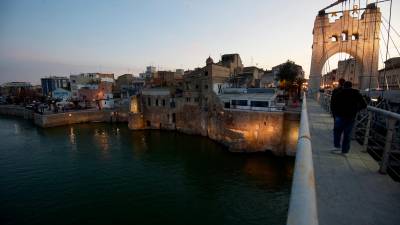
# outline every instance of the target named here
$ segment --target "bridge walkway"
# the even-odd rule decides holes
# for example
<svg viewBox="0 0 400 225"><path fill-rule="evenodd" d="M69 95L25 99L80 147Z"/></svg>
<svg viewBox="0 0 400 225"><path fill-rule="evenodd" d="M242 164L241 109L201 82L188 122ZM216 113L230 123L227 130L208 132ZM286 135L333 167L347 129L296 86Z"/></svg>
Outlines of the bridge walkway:
<svg viewBox="0 0 400 225"><path fill-rule="evenodd" d="M361 152L361 146L352 140L350 152L347 156L335 155L330 152L333 148L333 120L331 116L321 108L317 101L308 98L307 105L310 126L315 174L317 202L319 224L324 225L391 225L396 225L400 224L400 183L392 180L389 176L378 173L379 165L368 153Z"/></svg>

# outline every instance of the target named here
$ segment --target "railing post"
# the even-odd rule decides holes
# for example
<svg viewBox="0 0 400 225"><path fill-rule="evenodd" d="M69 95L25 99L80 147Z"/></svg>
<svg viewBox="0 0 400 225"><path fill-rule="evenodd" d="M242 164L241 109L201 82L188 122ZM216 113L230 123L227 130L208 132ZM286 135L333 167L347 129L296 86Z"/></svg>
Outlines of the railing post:
<svg viewBox="0 0 400 225"><path fill-rule="evenodd" d="M389 161L390 154L392 141L393 137L393 133L396 121L396 119L395 118L387 117L386 121L387 123L387 131L385 141L385 145L382 157L379 173L386 174Z"/></svg>
<svg viewBox="0 0 400 225"><path fill-rule="evenodd" d="M367 152L369 137L371 122L372 116L372 112L370 111L368 111L368 115L366 127L363 143L362 150L362 152Z"/></svg>

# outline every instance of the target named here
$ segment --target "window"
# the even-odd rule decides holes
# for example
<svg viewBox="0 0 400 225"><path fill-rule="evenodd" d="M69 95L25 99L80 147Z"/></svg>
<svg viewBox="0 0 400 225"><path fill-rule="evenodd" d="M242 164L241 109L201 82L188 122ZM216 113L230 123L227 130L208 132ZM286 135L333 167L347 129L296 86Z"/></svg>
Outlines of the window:
<svg viewBox="0 0 400 225"><path fill-rule="evenodd" d="M251 101L251 106L254 107L267 107L269 106L268 101Z"/></svg>
<svg viewBox="0 0 400 225"><path fill-rule="evenodd" d="M205 89L207 90L208 89L208 85L205 85L204 88Z"/></svg>
<svg viewBox="0 0 400 225"><path fill-rule="evenodd" d="M247 100L232 100L232 103L230 104L237 106L247 106L248 105Z"/></svg>
<svg viewBox="0 0 400 225"><path fill-rule="evenodd" d="M195 103L196 102L199 102L199 98L197 97L198 98L194 98Z"/></svg>
<svg viewBox="0 0 400 225"><path fill-rule="evenodd" d="M338 37L335 35L334 34L331 38L332 43L333 42L337 42L338 41Z"/></svg>
<svg viewBox="0 0 400 225"><path fill-rule="evenodd" d="M341 36L342 40L343 41L347 41L348 40L348 36L347 32L342 32Z"/></svg>
<svg viewBox="0 0 400 225"><path fill-rule="evenodd" d="M230 108L230 102L225 102L224 104L224 108Z"/></svg>
<svg viewBox="0 0 400 225"><path fill-rule="evenodd" d="M162 101L162 106L166 107L165 106L166 102L164 98Z"/></svg>
<svg viewBox="0 0 400 225"><path fill-rule="evenodd" d="M149 96L148 101L148 106L151 106L151 98Z"/></svg>
<svg viewBox="0 0 400 225"><path fill-rule="evenodd" d="M160 105L159 104L159 102L157 98L156 100L156 106Z"/></svg>
<svg viewBox="0 0 400 225"><path fill-rule="evenodd" d="M359 39L359 34L356 33L351 36L351 40L354 40L352 41L357 40Z"/></svg>
<svg viewBox="0 0 400 225"><path fill-rule="evenodd" d="M199 89L199 85L196 85L195 88L198 89Z"/></svg>
<svg viewBox="0 0 400 225"><path fill-rule="evenodd" d="M208 76L208 71L205 71L204 75L207 76Z"/></svg>
<svg viewBox="0 0 400 225"><path fill-rule="evenodd" d="M190 97L187 97L186 100L186 102L190 102Z"/></svg>

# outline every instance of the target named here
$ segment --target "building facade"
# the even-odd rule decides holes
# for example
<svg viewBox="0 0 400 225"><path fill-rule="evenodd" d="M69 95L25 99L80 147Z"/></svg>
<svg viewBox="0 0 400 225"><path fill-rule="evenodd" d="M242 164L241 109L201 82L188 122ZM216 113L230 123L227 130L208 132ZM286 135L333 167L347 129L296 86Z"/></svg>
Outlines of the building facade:
<svg viewBox="0 0 400 225"><path fill-rule="evenodd" d="M69 78L65 77L49 76L51 77L41 78L42 95L52 97L52 92L57 89L60 88L67 90L70 90L70 82Z"/></svg>
<svg viewBox="0 0 400 225"><path fill-rule="evenodd" d="M387 90L400 90L400 57L396 57L390 59L385 62L385 68L380 70L379 71L379 83L380 88Z"/></svg>

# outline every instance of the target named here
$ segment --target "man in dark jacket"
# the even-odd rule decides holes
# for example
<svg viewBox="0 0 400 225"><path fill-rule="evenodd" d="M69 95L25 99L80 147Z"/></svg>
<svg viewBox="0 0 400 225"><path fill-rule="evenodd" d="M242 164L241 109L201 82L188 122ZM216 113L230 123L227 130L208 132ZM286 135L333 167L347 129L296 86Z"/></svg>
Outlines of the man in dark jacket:
<svg viewBox="0 0 400 225"><path fill-rule="evenodd" d="M332 151L335 153L340 153L340 146L341 148L341 153L345 154L349 152L350 146L351 132L353 128L355 119L358 112L363 109L366 108L367 104L358 90L352 88L352 82L346 81L343 86L343 88L336 93L334 101L332 104L332 110L334 117L334 145L336 149ZM342 134L343 136L342 142L341 139Z"/></svg>
<svg viewBox="0 0 400 225"><path fill-rule="evenodd" d="M345 82L345 79L341 78L340 78L338 82L338 87L335 88L332 92L330 105L331 109L331 112L334 118L335 118L335 112L333 111L334 107L333 106L336 100L336 96L339 91L342 90Z"/></svg>

